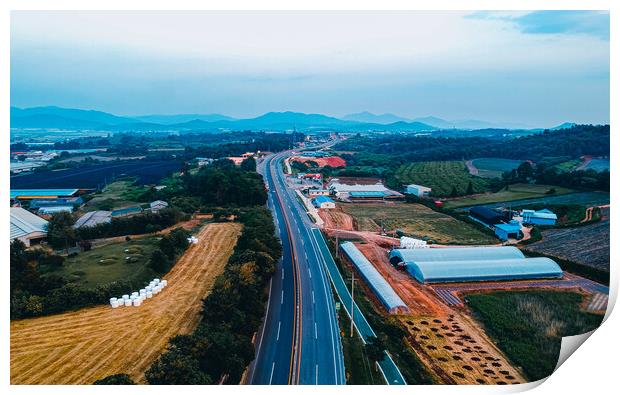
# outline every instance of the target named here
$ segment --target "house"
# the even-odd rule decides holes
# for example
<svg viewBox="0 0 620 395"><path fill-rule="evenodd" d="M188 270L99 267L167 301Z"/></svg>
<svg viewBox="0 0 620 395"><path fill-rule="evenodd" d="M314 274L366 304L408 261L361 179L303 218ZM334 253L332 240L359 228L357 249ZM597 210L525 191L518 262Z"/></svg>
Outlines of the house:
<svg viewBox="0 0 620 395"><path fill-rule="evenodd" d="M521 211L522 221L524 224L541 225L555 225L557 221L557 215L551 211L547 209L539 210L537 211L533 210L525 209Z"/></svg>
<svg viewBox="0 0 620 395"><path fill-rule="evenodd" d="M329 197L323 196L318 196L312 200L313 205L317 208L327 209L331 209L335 208L335 202L331 199Z"/></svg>
<svg viewBox="0 0 620 395"><path fill-rule="evenodd" d="M10 240L12 241L16 239L20 240L28 247L32 245L39 244L47 235L47 231L48 221L47 221L24 209L19 207L10 207Z"/></svg>
<svg viewBox="0 0 620 395"><path fill-rule="evenodd" d="M83 215L78 219L74 225L74 228L90 227L105 223L111 223L111 211L99 211L94 211L88 212Z"/></svg>
<svg viewBox="0 0 620 395"><path fill-rule="evenodd" d="M309 189L308 192L308 196L310 197L325 196L329 196L330 192L328 189Z"/></svg>
<svg viewBox="0 0 620 395"><path fill-rule="evenodd" d="M494 229L495 234L500 240L505 241L509 239L517 239L521 238L521 226L519 222L514 220L507 223L495 224Z"/></svg>
<svg viewBox="0 0 620 395"><path fill-rule="evenodd" d="M162 209L168 208L168 206L169 206L167 202L161 200L157 200L150 203L150 209L152 212L156 212Z"/></svg>
<svg viewBox="0 0 620 395"><path fill-rule="evenodd" d="M419 198L428 198L432 189L430 188L419 185L414 184L410 184L405 187L405 193L417 196Z"/></svg>

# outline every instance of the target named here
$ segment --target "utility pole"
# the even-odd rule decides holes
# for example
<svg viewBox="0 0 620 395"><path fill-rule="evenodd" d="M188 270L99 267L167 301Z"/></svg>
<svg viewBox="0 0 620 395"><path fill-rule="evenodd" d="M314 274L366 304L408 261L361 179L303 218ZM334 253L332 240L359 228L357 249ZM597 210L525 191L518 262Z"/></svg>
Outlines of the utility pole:
<svg viewBox="0 0 620 395"><path fill-rule="evenodd" d="M354 305L355 307L354 300L354 281L355 283L354 274L354 268L351 272L352 275L351 280L351 297L352 301L351 302L351 322L350 333L350 337L353 337L354 321Z"/></svg>

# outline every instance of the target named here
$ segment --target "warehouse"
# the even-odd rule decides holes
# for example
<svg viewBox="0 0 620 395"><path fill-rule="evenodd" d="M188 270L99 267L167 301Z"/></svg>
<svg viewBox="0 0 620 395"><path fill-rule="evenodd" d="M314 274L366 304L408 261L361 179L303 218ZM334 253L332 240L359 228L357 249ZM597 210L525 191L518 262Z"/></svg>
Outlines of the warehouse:
<svg viewBox="0 0 620 395"><path fill-rule="evenodd" d="M42 207L37 210L37 214L41 216L51 216L56 213L65 212L69 213L73 212L73 206L45 206L47 207Z"/></svg>
<svg viewBox="0 0 620 395"><path fill-rule="evenodd" d="M313 204L316 208L328 209L332 209L335 208L335 202L331 199L329 197L323 196L319 196L311 200Z"/></svg>
<svg viewBox="0 0 620 395"><path fill-rule="evenodd" d="M40 198L65 198L72 197L77 195L80 189L10 189L10 200L18 199L23 200L28 200Z"/></svg>
<svg viewBox="0 0 620 395"><path fill-rule="evenodd" d="M21 241L28 247L32 245L39 244L47 235L47 230L48 222L34 214L20 207L10 207L10 241L17 239Z"/></svg>
<svg viewBox="0 0 620 395"><path fill-rule="evenodd" d="M557 220L557 215L548 209L538 210L539 211L523 209L521 213L523 224L544 225L555 225Z"/></svg>
<svg viewBox="0 0 620 395"><path fill-rule="evenodd" d="M503 222L503 216L496 211L483 206L474 206L469 211L469 217L487 226L492 226Z"/></svg>
<svg viewBox="0 0 620 395"><path fill-rule="evenodd" d="M67 206L71 206L77 208L83 204L83 198L78 196L76 197L54 198L40 199L42 198L33 199L30 201L29 208L32 209L38 209L44 207Z"/></svg>
<svg viewBox="0 0 620 395"><path fill-rule="evenodd" d="M517 220L513 220L509 223L497 224L494 227L495 234L500 240L505 241L509 239L520 239L522 236L521 225Z"/></svg>
<svg viewBox="0 0 620 395"><path fill-rule="evenodd" d="M376 178L366 178L342 177L330 180L328 187L331 193L335 195L339 199L344 201L365 200L403 199L404 195L385 187L380 179Z"/></svg>
<svg viewBox="0 0 620 395"><path fill-rule="evenodd" d="M410 184L405 187L405 193L417 196L419 198L428 198L432 190L432 189L427 187L415 184Z"/></svg>
<svg viewBox="0 0 620 395"><path fill-rule="evenodd" d="M407 313L408 309L402 299L398 296L390 285L353 243L346 242L339 245L349 260L355 267L366 283L371 289L390 314Z"/></svg>
<svg viewBox="0 0 620 395"><path fill-rule="evenodd" d="M88 212L83 215L78 219L74 225L74 228L90 227L100 225L98 224L111 223L111 211L99 211L94 211Z"/></svg>
<svg viewBox="0 0 620 395"><path fill-rule="evenodd" d="M492 281L499 281L533 279L561 278L563 273L560 267L552 260L548 258L525 258L521 251L515 247L468 247L464 248L394 249L390 254L390 262L394 265L404 265L407 272L418 281L422 283Z"/></svg>

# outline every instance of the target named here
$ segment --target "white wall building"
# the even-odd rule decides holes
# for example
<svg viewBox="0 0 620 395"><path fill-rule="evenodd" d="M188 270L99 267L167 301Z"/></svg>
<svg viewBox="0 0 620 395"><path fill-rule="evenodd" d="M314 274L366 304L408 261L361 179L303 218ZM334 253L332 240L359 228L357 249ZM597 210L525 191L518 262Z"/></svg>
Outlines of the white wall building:
<svg viewBox="0 0 620 395"><path fill-rule="evenodd" d="M10 240L12 241L18 239L24 243L28 247L32 245L37 244L43 239L47 237L47 231L48 221L20 207L10 207Z"/></svg>

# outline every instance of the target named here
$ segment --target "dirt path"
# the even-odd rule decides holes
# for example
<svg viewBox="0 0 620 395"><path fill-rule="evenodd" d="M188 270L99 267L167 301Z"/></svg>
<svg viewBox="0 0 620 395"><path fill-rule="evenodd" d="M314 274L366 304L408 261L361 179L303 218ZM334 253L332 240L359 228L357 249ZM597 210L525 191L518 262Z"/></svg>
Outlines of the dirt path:
<svg viewBox="0 0 620 395"><path fill-rule="evenodd" d="M155 359L164 351L170 337L191 332L199 322L203 299L209 292L216 276L222 272L241 231L241 225L234 223L218 223L205 226L198 235L199 242L191 246L165 278L169 281L168 287L140 307L126 307L114 309L106 305L51 316L15 321L11 322L10 384L88 384L112 374L127 373L136 381L145 383L144 373Z"/></svg>
<svg viewBox="0 0 620 395"><path fill-rule="evenodd" d="M479 174L479 170L474 165L472 160L468 160L467 162L466 160L466 165L470 174L476 176Z"/></svg>

